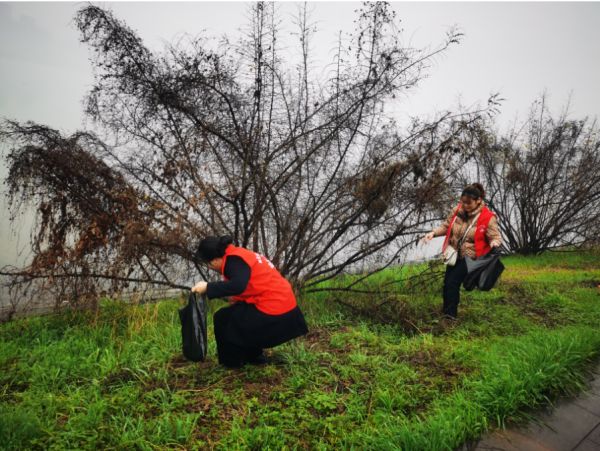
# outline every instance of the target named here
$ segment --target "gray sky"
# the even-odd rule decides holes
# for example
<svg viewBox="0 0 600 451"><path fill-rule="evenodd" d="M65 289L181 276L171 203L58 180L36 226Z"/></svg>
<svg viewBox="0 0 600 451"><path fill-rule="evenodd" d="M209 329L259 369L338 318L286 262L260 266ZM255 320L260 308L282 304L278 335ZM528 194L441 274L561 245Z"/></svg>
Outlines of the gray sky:
<svg viewBox="0 0 600 451"><path fill-rule="evenodd" d="M550 95L551 109L558 112L572 92L571 111L573 117L597 116L600 104L600 3L544 2L511 3L455 2L396 2L392 4L402 20L405 42L418 46L434 45L442 41L448 27L457 24L466 35L462 42L437 59L429 71L429 76L410 97L402 99L395 110L401 115L424 115L455 106L459 98L466 106L485 101L490 93L499 91L505 99L500 117L500 124L509 125L517 116L524 117L532 100L546 89ZM82 100L92 81L87 49L81 44L73 23L74 13L85 3L0 3L0 118L37 121L69 133L86 125L82 113ZM138 33L151 49L160 50L164 43L177 39L182 33L236 36L238 28L246 22L248 3L124 3L96 2L98 6L108 7ZM358 3L353 2L309 3L320 31L313 42L315 71L326 63L334 46L338 30L351 31ZM17 262L16 251L27 244L29 220L25 219L17 225L18 233L10 233L4 202L0 200L0 266ZM283 20L282 41L292 43L291 16L299 5L281 2L278 6ZM0 179L4 179L6 170L2 162Z"/></svg>

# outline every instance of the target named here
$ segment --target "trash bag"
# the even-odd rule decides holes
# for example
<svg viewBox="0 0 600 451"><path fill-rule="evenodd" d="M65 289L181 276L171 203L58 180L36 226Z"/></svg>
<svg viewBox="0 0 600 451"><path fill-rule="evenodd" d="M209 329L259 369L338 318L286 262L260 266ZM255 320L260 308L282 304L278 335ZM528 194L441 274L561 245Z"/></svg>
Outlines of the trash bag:
<svg viewBox="0 0 600 451"><path fill-rule="evenodd" d="M492 249L489 253L475 259L469 257L465 257L467 269L467 275L463 283L465 290L470 291L477 288L483 291L488 291L492 289L505 268L503 264L500 260L500 254L496 249Z"/></svg>
<svg viewBox="0 0 600 451"><path fill-rule="evenodd" d="M190 292L188 303L185 307L179 309L179 315L182 328L182 345L183 355L189 360L196 362L205 360L207 352L207 303L204 296L197 296L194 292Z"/></svg>

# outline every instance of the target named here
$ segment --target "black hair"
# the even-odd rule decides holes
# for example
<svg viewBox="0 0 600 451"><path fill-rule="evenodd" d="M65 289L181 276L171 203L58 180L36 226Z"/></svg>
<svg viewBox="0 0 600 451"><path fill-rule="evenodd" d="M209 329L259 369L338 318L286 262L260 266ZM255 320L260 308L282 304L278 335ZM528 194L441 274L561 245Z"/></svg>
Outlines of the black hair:
<svg viewBox="0 0 600 451"><path fill-rule="evenodd" d="M195 260L202 262L208 262L216 258L219 258L224 256L227 246L233 243L233 238L230 236L210 236L201 240L195 254Z"/></svg>
<svg viewBox="0 0 600 451"><path fill-rule="evenodd" d="M475 200L484 199L485 193L483 186L479 183L474 183L466 186L463 190L461 196L466 196L470 197Z"/></svg>

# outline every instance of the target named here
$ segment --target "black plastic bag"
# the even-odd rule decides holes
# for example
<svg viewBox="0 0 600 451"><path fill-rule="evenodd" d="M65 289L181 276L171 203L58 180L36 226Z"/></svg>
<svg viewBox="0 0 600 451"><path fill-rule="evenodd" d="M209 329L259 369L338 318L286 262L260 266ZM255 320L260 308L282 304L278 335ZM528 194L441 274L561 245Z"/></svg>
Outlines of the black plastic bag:
<svg viewBox="0 0 600 451"><path fill-rule="evenodd" d="M205 360L207 352L207 304L204 296L198 296L194 293L190 292L188 303L185 307L178 310L182 328L182 348L184 356L189 360L196 362Z"/></svg>
<svg viewBox="0 0 600 451"><path fill-rule="evenodd" d="M495 284L505 268L503 264L500 260L500 254L494 249L487 254L476 259L465 257L467 268L467 275L463 283L465 290L470 291L477 288L483 291L489 291Z"/></svg>

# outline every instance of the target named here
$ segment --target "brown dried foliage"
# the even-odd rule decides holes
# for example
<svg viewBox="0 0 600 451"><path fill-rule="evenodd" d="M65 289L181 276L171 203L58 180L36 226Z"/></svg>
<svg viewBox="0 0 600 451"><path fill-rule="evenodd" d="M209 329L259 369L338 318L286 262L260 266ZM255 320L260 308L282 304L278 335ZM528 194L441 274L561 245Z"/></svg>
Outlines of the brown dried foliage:
<svg viewBox="0 0 600 451"><path fill-rule="evenodd" d="M253 4L247 34L237 45L224 41L213 47L202 37L184 40L160 54L149 51L137 35L108 11L95 6L84 6L74 19L84 42L91 48L96 78L84 110L103 137L87 131L65 136L47 127L31 123L5 122L1 138L11 143L9 187L13 214L28 203L38 214L32 238L34 259L27 268L4 268L9 285L22 294L25 287L56 290L55 296L73 302L82 297L93 301L102 290L117 292L132 284L141 287L157 285L184 288L201 270L191 258L198 240L208 234L231 234L239 244L267 255L296 286L313 286L346 270L367 267L374 271L392 264L415 237L442 213L450 175L469 157L478 140L481 117L494 111L494 101L481 110L453 114L448 112L428 121L416 119L402 129L384 113L384 104L421 81L427 61L457 42L461 35L452 29L440 47L426 51L401 46L394 12L385 2L368 3L358 12L357 29L348 42L340 40L332 71L324 80L310 78L309 45L313 28L301 10L298 21L299 61L295 67L282 59L273 4Z"/></svg>

